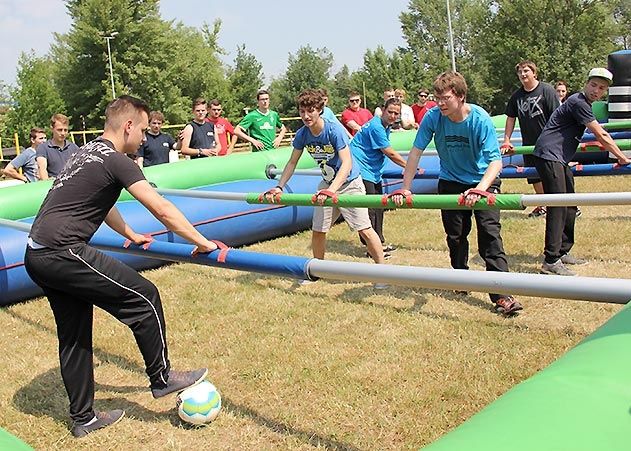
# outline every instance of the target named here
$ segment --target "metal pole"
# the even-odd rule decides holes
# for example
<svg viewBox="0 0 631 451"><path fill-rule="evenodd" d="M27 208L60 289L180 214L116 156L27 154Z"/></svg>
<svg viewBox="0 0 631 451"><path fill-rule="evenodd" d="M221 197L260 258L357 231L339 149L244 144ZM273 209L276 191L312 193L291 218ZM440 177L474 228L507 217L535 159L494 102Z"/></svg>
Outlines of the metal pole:
<svg viewBox="0 0 631 451"><path fill-rule="evenodd" d="M110 40L115 38L114 37L119 33L117 32L113 32L108 36L104 36L105 41L106 39L107 46L109 66L112 95L112 98L115 99L116 97L114 80L112 60L110 42Z"/></svg>
<svg viewBox="0 0 631 451"><path fill-rule="evenodd" d="M448 29L451 53L451 57L452 71L456 73L455 52L454 47L453 32L451 20L450 7L449 0L446 0L447 9Z"/></svg>
<svg viewBox="0 0 631 451"><path fill-rule="evenodd" d="M485 271L478 271L398 266L311 259L306 268L311 278L319 278L349 281L359 281L448 290L461 290L540 297L569 299L626 304L631 298L631 280L587 277L576 277Z"/></svg>
<svg viewBox="0 0 631 451"><path fill-rule="evenodd" d="M208 199L221 200L246 201L248 194L246 193L229 192L207 191L194 190L172 189L166 189L164 188L155 190L162 195L167 195L184 197Z"/></svg>

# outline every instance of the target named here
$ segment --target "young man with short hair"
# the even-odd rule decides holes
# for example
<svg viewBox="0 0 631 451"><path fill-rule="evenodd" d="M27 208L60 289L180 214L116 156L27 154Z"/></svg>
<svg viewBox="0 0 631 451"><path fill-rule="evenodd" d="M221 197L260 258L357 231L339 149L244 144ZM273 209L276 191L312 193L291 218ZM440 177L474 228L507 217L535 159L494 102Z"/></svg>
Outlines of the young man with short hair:
<svg viewBox="0 0 631 451"><path fill-rule="evenodd" d="M218 147L213 124L206 121L207 111L207 101L203 98L197 98L193 103L192 109L193 115L193 119L182 131L179 145L181 153L188 156L193 159L215 156L218 152Z"/></svg>
<svg viewBox="0 0 631 451"><path fill-rule="evenodd" d="M52 177L56 177L61 172L70 156L76 152L79 148L73 142L65 140L68 134L69 121L68 117L62 114L54 114L51 118L50 125L51 123L52 138L40 144L36 150L36 159L38 166L40 180L47 180Z"/></svg>
<svg viewBox="0 0 631 451"><path fill-rule="evenodd" d="M171 135L160 132L164 121L164 116L162 112L158 111L151 111L149 115L149 129L146 134L146 139L138 151L138 155L136 162L140 168L153 166L162 164L169 163L169 154L171 150L175 149L176 143L175 139Z"/></svg>
<svg viewBox="0 0 631 451"><path fill-rule="evenodd" d="M222 104L217 98L210 101L210 114L206 119L206 121L212 123L214 127L215 137L219 144L219 149L216 155L219 156L224 156L231 153L237 140L233 126L226 118L222 117Z"/></svg>
<svg viewBox="0 0 631 451"><path fill-rule="evenodd" d="M554 111L560 104L556 91L551 85L538 80L537 67L532 61L525 60L518 63L514 68L522 86L514 92L508 102L506 109L506 118L504 138L501 150L507 153L511 152L513 148L510 140L515 127L516 119L519 119L522 141L522 145L529 146L534 145L541 132ZM539 177L527 178L527 183L532 185L536 194L543 194L543 188ZM545 215L546 208L538 205L528 216L535 217ZM534 157L529 154L523 156L524 167L534 167Z"/></svg>
<svg viewBox="0 0 631 451"><path fill-rule="evenodd" d="M574 179L569 164L575 154L581 138L586 128L590 130L605 149L615 155L619 164L624 165L631 163L608 133L597 121L592 110L592 103L602 98L607 92L609 86L613 79L611 72L604 68L594 68L589 72L587 81L582 91L571 96L553 113L536 142L533 155L535 166L542 181L544 193L574 193ZM565 266L587 263L583 260L570 254L574 243L575 207L548 207L546 218L544 261L541 267L541 272L547 274L573 276L577 274Z"/></svg>
<svg viewBox="0 0 631 451"><path fill-rule="evenodd" d="M321 94L316 90L310 89L302 92L297 99L299 112L304 125L296 133L293 143L294 149L276 187L266 192L265 196L272 201L281 193L293 174L304 150L318 163L322 172L322 178L316 194L317 204L314 210L312 229L312 250L315 258L324 259L326 247L326 235L341 214L352 230L358 232L367 243L368 251L376 263L383 263L383 251L379 238L371 226L367 208L352 208L322 207L325 200L335 195L354 194L361 195L366 193L361 178L359 168L354 160L348 145L348 139L339 124L323 119L321 115L324 104Z"/></svg>
<svg viewBox="0 0 631 451"><path fill-rule="evenodd" d="M438 106L427 113L419 128L404 171L402 194L393 195L393 201L398 205L403 205L404 197L411 196L410 188L422 154L433 137L440 161L440 171L438 185L438 194L461 194L465 206L473 207L484 193L496 194L500 192L500 182L499 174L502 168L502 159L494 127L490 117L480 106L466 102L467 85L463 76L457 72L443 72L434 82L434 89ZM468 269L469 234L472 226L471 215L475 217L478 240L478 252L485 262L487 271L508 272L508 265L502 242L499 210L441 210L442 223L447 236L451 265L455 269ZM493 293L489 295L497 312L507 315L515 314L524 307L510 295Z"/></svg>
<svg viewBox="0 0 631 451"><path fill-rule="evenodd" d="M143 141L148 124L149 109L145 103L131 96L121 96L110 103L106 110L105 130L102 136L84 146L71 157L65 167L55 180L42 205L30 231L25 257L25 267L32 280L41 287L47 297L55 319L59 344L60 369L68 396L73 436L80 437L118 422L124 415L124 410L98 412L93 409L95 391L92 343L93 309L97 306L108 312L131 329L143 357L153 397L159 398L201 382L207 373L207 368L185 372L171 370L168 357L165 321L159 293L156 287L130 267L90 246L88 242L103 222L135 245L149 244L153 238L135 232L124 220L114 205L124 188L169 229L195 245L192 255L214 251L218 247L202 236L173 204L157 193L145 179L141 170L127 155L135 153Z"/></svg>
<svg viewBox="0 0 631 451"><path fill-rule="evenodd" d="M267 90L262 89L257 92L257 100L258 108L248 113L235 128L235 133L237 137L250 143L253 147L252 152L273 150L279 147L285 135L287 130L282 122L278 113L270 109L270 96ZM276 135L277 128L280 132Z"/></svg>
<svg viewBox="0 0 631 451"><path fill-rule="evenodd" d="M29 183L38 181L38 166L36 160L36 148L41 144L46 141L46 136L45 131L41 128L32 128L30 132L30 140L31 146L23 151L12 160L7 165L2 171L5 176L22 181L26 183ZM23 169L23 173L19 173L19 169Z"/></svg>
<svg viewBox="0 0 631 451"><path fill-rule="evenodd" d="M341 123L349 132L353 137L361 128L361 126L368 122L373 116L369 110L361 107L361 97L359 93L353 90L348 97L348 107L341 113Z"/></svg>

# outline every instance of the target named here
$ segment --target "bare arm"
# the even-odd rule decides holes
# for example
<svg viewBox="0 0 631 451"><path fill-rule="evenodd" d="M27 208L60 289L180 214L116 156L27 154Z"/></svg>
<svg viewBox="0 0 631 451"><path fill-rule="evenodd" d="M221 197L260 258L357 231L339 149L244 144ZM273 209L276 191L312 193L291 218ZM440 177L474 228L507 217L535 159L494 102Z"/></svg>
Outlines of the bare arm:
<svg viewBox="0 0 631 451"><path fill-rule="evenodd" d="M406 160L396 151L391 147L386 148L381 151L392 161L399 166L403 168L407 167L406 166Z"/></svg>
<svg viewBox="0 0 631 451"><path fill-rule="evenodd" d="M353 120L349 120L346 124L347 127L355 131L357 131L361 130L361 126L355 121Z"/></svg>
<svg viewBox="0 0 631 451"><path fill-rule="evenodd" d="M284 169L280 179L278 185L282 190L286 184L292 176L303 151L298 149L294 148L291 155L289 160Z"/></svg>
<svg viewBox="0 0 631 451"><path fill-rule="evenodd" d="M155 189L145 180L141 180L131 185L127 190L161 222L170 230L190 242L196 245L199 252L209 252L217 248L215 244L211 242L198 232L186 218L171 202L159 195Z"/></svg>
<svg viewBox="0 0 631 451"><path fill-rule="evenodd" d="M607 131L595 120L585 125L594 134L596 138L604 147L608 151L615 155L618 160L619 164L630 164L631 160L623 153Z"/></svg>
<svg viewBox="0 0 631 451"><path fill-rule="evenodd" d="M352 159L350 150L348 146L346 146L338 151L339 158L341 162L340 168L339 168L335 177L331 183L329 187L329 191L337 192L340 188L347 180L350 173L352 169Z"/></svg>
<svg viewBox="0 0 631 451"><path fill-rule="evenodd" d="M198 156L199 154L198 149L194 149L190 148L190 143L192 135L193 130L192 126L189 124L182 130L181 148L180 150L182 154L190 156Z"/></svg>
<svg viewBox="0 0 631 451"><path fill-rule="evenodd" d="M130 227L125 222L116 207L112 207L112 209L108 213L105 219L105 222L108 226L121 235L137 244L142 244L140 243L146 242L143 235L138 234Z"/></svg>
<svg viewBox="0 0 631 451"><path fill-rule="evenodd" d="M407 161L405 167L402 188L404 190L409 190L416 174L419 163L424 149L420 149L413 147L410 151L408 155Z"/></svg>
<svg viewBox="0 0 631 451"><path fill-rule="evenodd" d="M228 134L227 139L227 143L228 147L226 152L226 156L232 153L234 149L235 145L238 140L238 137L234 134Z"/></svg>
<svg viewBox="0 0 631 451"><path fill-rule="evenodd" d="M42 180L48 180L49 178L48 172L47 169L47 159L44 157L37 157L36 160L38 167L39 179Z"/></svg>
<svg viewBox="0 0 631 451"><path fill-rule="evenodd" d="M285 126L286 125L282 125L279 132L278 136L275 139L273 143L274 147L277 148L280 146L281 142L285 135L287 130Z"/></svg>
<svg viewBox="0 0 631 451"><path fill-rule="evenodd" d="M264 144L258 140L249 136L243 128L239 125L238 125L236 126L235 127L235 135L242 139L242 140L246 141L250 143L255 147L260 150L264 148Z"/></svg>
<svg viewBox="0 0 631 451"><path fill-rule="evenodd" d="M135 161L142 170L143 166L144 157L142 157L138 156Z"/></svg>
<svg viewBox="0 0 631 451"><path fill-rule="evenodd" d="M511 137L515 127L516 119L515 117L511 117L507 116L505 125L504 138L503 144L510 144Z"/></svg>
<svg viewBox="0 0 631 451"><path fill-rule="evenodd" d="M28 179L22 174L10 163L8 163L6 167L2 170L2 173L7 177L23 181L23 182L28 183Z"/></svg>

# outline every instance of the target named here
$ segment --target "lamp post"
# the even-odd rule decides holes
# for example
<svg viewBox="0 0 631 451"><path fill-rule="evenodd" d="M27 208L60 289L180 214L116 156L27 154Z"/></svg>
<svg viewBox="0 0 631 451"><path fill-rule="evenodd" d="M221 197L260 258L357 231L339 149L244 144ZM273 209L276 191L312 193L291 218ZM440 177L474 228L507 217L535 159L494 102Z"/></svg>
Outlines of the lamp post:
<svg viewBox="0 0 631 451"><path fill-rule="evenodd" d="M454 46L453 31L452 26L449 0L446 0L447 11L448 27L448 31L450 43L451 57L452 71L456 73L455 53Z"/></svg>
<svg viewBox="0 0 631 451"><path fill-rule="evenodd" d="M112 98L115 99L116 97L113 72L112 61L111 53L110 40L114 39L118 32L114 31L107 35L102 37L106 40L107 46L108 56L110 76L112 93Z"/></svg>

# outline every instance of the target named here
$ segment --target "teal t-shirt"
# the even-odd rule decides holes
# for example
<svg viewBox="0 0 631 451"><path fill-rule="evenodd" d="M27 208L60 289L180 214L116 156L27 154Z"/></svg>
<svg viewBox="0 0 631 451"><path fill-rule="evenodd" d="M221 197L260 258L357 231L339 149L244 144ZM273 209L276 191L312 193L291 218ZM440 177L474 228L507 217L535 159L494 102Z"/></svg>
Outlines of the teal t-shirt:
<svg viewBox="0 0 631 451"><path fill-rule="evenodd" d="M447 117L442 115L439 108L433 108L426 113L417 133L414 143L414 147L425 151L433 136L440 162L440 169L439 178L464 184L472 185L480 182L490 162L501 159L498 141L492 121L488 113L478 105L470 104L471 110L465 121L459 122L453 122Z"/></svg>
<svg viewBox="0 0 631 451"><path fill-rule="evenodd" d="M390 127L384 127L381 117L376 116L367 123L362 126L361 130L356 133L350 144L351 151L358 163L360 168L362 179L376 184L382 182L382 175L386 157L382 150L390 147L389 134L390 136Z"/></svg>
<svg viewBox="0 0 631 451"><path fill-rule="evenodd" d="M276 111L269 110L265 115L257 109L247 114L238 125L248 132L251 137L261 141L264 145L264 150L273 150L274 148L273 142L276 136L276 130L283 125L279 115ZM255 147L252 151L259 151Z"/></svg>

